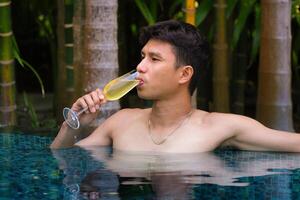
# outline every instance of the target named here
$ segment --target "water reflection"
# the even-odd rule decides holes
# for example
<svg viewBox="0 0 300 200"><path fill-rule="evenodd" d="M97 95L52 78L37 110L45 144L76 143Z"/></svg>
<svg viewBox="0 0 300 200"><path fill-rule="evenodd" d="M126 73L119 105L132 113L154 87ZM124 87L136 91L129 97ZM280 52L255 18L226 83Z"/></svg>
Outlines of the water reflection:
<svg viewBox="0 0 300 200"><path fill-rule="evenodd" d="M237 151L222 151L191 154L182 154L150 153L141 152L137 153L119 151L101 147L91 147L84 149L76 148L68 150L57 150L52 152L59 162L60 167L65 173L64 183L66 189L70 186L76 183L79 189L75 193L79 199L115 199L141 197L145 199L195 199L195 188L205 184L236 187L247 187L249 184L249 177L254 177L280 174L280 183L275 185L275 189L267 185L270 190L279 192L284 187L284 192L280 192L281 198L290 199L292 194L289 192L290 176L291 170L296 169L300 167L300 158L299 154L282 153L272 153ZM67 198L76 199L73 193L65 196Z"/></svg>

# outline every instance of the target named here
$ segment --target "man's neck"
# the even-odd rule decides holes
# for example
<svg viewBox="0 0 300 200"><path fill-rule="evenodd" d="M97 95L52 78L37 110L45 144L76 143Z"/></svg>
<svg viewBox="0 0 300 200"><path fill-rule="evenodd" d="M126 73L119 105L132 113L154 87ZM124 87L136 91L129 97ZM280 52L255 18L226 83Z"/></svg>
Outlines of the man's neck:
<svg viewBox="0 0 300 200"><path fill-rule="evenodd" d="M157 126L164 127L168 127L173 125L179 122L183 119L190 113L192 109L191 98L190 96L186 96L186 98L180 98L169 100L165 100L155 101L153 104L151 112L149 116L149 118L154 127L159 127Z"/></svg>

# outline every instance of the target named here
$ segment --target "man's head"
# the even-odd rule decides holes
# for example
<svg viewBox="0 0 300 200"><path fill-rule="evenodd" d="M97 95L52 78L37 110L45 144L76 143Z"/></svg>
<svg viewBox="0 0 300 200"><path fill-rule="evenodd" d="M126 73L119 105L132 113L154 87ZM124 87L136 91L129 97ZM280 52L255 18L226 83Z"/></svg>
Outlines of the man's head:
<svg viewBox="0 0 300 200"><path fill-rule="evenodd" d="M176 67L188 65L192 66L194 72L189 86L189 89L191 96L197 85L197 82L199 79L201 67L202 68L206 67L208 60L209 55L208 44L206 40L194 26L186 23L173 20L170 20L157 23L154 25L143 28L140 35L140 42L143 47L147 42L152 39L158 40L169 43L173 47L176 60Z"/></svg>

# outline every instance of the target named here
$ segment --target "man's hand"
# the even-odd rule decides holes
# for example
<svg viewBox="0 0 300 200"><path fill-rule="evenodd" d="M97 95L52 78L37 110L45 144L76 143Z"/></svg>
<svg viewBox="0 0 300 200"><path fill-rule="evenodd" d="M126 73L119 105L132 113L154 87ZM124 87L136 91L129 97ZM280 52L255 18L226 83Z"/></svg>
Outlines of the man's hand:
<svg viewBox="0 0 300 200"><path fill-rule="evenodd" d="M95 119L100 109L101 105L103 105L106 101L105 97L100 89L96 89L96 90L89 93L80 98L73 104L71 109L76 112L78 112L84 108L88 108L85 112L80 115L79 118L81 126L81 128L77 130L75 130L71 128L65 123L63 123L59 132L50 146L50 148L54 149L57 148L64 148L73 146L76 141L77 143L77 138L81 138L83 130L83 129Z"/></svg>
<svg viewBox="0 0 300 200"><path fill-rule="evenodd" d="M100 110L101 105L102 105L107 102L103 93L100 89L97 89L81 97L73 104L71 109L76 112L78 112L83 109L88 107L88 109L83 113L79 116L80 123L82 127L83 127L89 124L95 119L97 115Z"/></svg>

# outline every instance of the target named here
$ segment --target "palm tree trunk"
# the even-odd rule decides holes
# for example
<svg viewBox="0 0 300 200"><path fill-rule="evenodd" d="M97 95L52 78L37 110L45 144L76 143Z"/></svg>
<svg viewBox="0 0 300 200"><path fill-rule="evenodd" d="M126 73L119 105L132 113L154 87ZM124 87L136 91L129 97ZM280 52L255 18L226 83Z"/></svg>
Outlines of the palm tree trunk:
<svg viewBox="0 0 300 200"><path fill-rule="evenodd" d="M269 127L276 129L291 131L293 130L292 112L291 93L291 62L290 58L291 50L291 0L262 0L262 22L261 45L260 53L259 74L258 96L257 103L257 119Z"/></svg>
<svg viewBox="0 0 300 200"><path fill-rule="evenodd" d="M81 81L84 93L89 92L98 88L103 88L109 81L118 76L118 54L117 31L117 16L118 0L112 0L108 1L104 0L85 0L85 13L83 35L83 49L81 49L82 57L83 77ZM98 123L108 117L115 112L120 109L119 101L113 101L115 102L110 102L101 108L102 110Z"/></svg>
<svg viewBox="0 0 300 200"><path fill-rule="evenodd" d="M226 7L226 0L217 0L215 4L214 4L216 16L216 26L215 41L213 47L213 110L220 112L229 112L229 80L228 76L229 72L228 65L228 48L226 34L226 17L225 13Z"/></svg>
<svg viewBox="0 0 300 200"><path fill-rule="evenodd" d="M185 21L190 24L195 25L195 20L196 22L195 15L196 11L195 4L195 0L186 0L186 12ZM197 89L196 89L193 94L192 99L192 104L195 109L197 106Z"/></svg>
<svg viewBox="0 0 300 200"><path fill-rule="evenodd" d="M0 0L0 127L7 127L16 125L16 89L15 85L14 62L13 51L12 38L12 34L13 36L11 25L11 6L10 8L11 1L7 0Z"/></svg>

